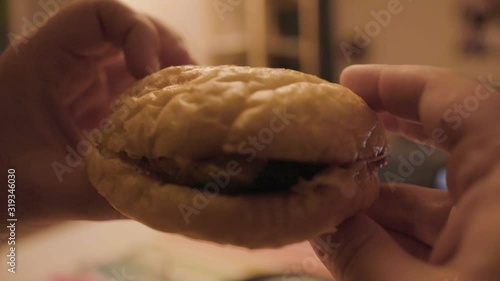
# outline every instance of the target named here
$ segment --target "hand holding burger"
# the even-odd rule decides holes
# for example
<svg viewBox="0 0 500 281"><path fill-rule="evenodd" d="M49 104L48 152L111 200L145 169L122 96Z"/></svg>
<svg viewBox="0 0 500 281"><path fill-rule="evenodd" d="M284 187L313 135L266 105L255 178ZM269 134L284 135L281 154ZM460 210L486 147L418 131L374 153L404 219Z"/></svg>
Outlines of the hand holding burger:
<svg viewBox="0 0 500 281"><path fill-rule="evenodd" d="M318 255L337 280L361 281L366 280L384 281L415 280L498 280L500 275L499 265L500 237L500 187L499 143L500 129L495 122L499 117L500 100L498 79L494 76L471 79L448 70L431 67L411 66L366 65L347 68L341 76L341 83L353 89L367 101L370 106L380 114L388 130L405 136L416 141L431 141L449 153L447 172L448 192L400 183L381 186L380 197L367 212L368 216L359 214L340 225L335 233L325 234L311 241ZM453 111L457 106L464 105L471 100L476 100L479 106L465 115Z"/></svg>
<svg viewBox="0 0 500 281"><path fill-rule="evenodd" d="M185 66L168 68L147 77L130 88L118 100L115 112L108 118L114 129L105 136L97 152L89 157L87 163L91 182L112 205L125 215L160 230L182 234L195 238L250 247L274 247L303 240L331 230L346 218L371 205L378 195L377 171L386 154L386 140L382 124L361 98L346 88L296 71L279 69L226 66L210 67Z"/></svg>
<svg viewBox="0 0 500 281"><path fill-rule="evenodd" d="M97 220L123 217L102 198L89 183L83 162L72 166L66 164L67 146L75 147L84 138L83 131L96 128L109 112L109 106L116 96L138 79L157 69L173 65L194 63L174 34L156 20L136 12L116 1L94 0L80 1L63 8L31 37L12 44L0 56L0 94L2 98L0 105L0 125L2 132L0 139L0 165L2 174L11 168L16 170L17 196L16 216L23 223L18 226L22 228L68 219L84 219ZM53 167L54 163L63 163L67 167L58 174ZM7 201L7 192L1 192L2 207ZM1 211L1 219L8 214Z"/></svg>

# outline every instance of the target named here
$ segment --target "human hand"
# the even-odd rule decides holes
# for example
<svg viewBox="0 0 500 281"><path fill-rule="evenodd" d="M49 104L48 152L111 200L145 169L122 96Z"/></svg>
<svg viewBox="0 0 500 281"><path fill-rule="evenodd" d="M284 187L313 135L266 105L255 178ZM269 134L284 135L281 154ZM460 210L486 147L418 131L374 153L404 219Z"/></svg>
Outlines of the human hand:
<svg viewBox="0 0 500 281"><path fill-rule="evenodd" d="M110 111L110 107L116 96L137 79L166 66L194 63L176 35L156 20L135 12L117 1L93 0L78 2L63 9L56 15L31 38L19 41L4 52L0 59L0 93L2 100L0 107L0 125L2 132L0 139L1 154L0 159L2 174L11 168L16 169L16 216L21 220L40 223L65 219L112 219L120 216L94 189L88 181L81 153L85 147L77 147L81 140L89 138L84 133L102 125L102 121ZM68 156L70 148L78 153ZM4 197L6 193L2 192L2 204L7 201ZM2 217L7 215L2 209Z"/></svg>
<svg viewBox="0 0 500 281"><path fill-rule="evenodd" d="M458 75L446 70L428 67L371 65L349 67L343 73L340 82L364 98L373 109L379 112L388 130L418 141L430 140L450 154L447 169L448 193L404 184L383 185L379 201L364 215L358 215L339 226L337 233L327 234L310 241L318 255L338 281L376 280L437 280L441 281L496 280L500 277L500 191L498 184L500 180L500 127L495 124L500 116L500 96L498 91L479 82Z"/></svg>

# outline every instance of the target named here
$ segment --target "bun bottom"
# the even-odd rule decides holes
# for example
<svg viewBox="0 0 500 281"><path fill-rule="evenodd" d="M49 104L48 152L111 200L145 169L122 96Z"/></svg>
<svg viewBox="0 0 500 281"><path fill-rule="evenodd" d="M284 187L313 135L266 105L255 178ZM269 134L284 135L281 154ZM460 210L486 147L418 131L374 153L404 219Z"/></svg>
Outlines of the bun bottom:
<svg viewBox="0 0 500 281"><path fill-rule="evenodd" d="M302 241L332 230L347 218L368 207L376 200L379 190L379 183L376 170L371 169L366 161L360 161L347 168L332 166L317 175L310 181L300 181L287 192L230 196L218 194L215 183L207 190L197 190L186 186L164 183L149 175L147 171L116 158L106 158L97 152L89 156L87 169L91 183L109 202L112 206L125 215L150 227L161 231L181 234L192 238L207 240L223 244L230 244L252 248L271 248Z"/></svg>

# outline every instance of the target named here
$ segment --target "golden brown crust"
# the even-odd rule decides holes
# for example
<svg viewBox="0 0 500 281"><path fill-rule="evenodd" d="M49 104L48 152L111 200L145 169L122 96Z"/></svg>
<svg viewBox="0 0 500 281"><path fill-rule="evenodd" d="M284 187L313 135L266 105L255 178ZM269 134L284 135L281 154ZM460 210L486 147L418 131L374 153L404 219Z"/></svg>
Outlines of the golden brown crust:
<svg viewBox="0 0 500 281"><path fill-rule="evenodd" d="M195 238L250 247L275 247L304 240L332 229L346 218L367 207L376 199L378 192L378 180L375 172L367 168L366 160L384 153L387 145L382 124L377 117L360 98L347 89L312 76L291 70L226 66L210 67L183 66L167 68L140 81L121 97L122 106L109 117L115 129L105 136L100 151L88 157L87 167L91 183L116 209L128 216L159 230L183 234ZM249 159L274 159L313 163L326 163L332 166L308 182L300 181L289 193L231 196L207 194L188 187L164 183L148 175L147 171L120 159L115 155L125 151L129 157L157 159L163 157L185 161L215 157L225 154L239 153ZM258 139L259 146L251 145L251 138ZM348 168L339 168L337 164L347 164Z"/></svg>
<svg viewBox="0 0 500 281"><path fill-rule="evenodd" d="M121 100L125 107L110 116L117 129L106 137L102 145L110 151L117 152L126 151L129 155L154 159L162 157L196 159L221 155L222 151L245 154L249 146L249 138L258 138L263 141L273 139L271 143L259 146L255 151L257 158L265 159L269 158L296 161L331 163L349 163L359 159L366 159L381 153L387 144L382 124L361 98L346 88L303 73L290 70L228 66L207 67L193 66L180 66L165 69L146 78L135 85L124 94Z"/></svg>
<svg viewBox="0 0 500 281"><path fill-rule="evenodd" d="M188 187L171 184L163 184L147 175L147 171L123 162L116 158L105 159L100 153L90 155L88 169L91 182L106 199L118 210L130 218L137 220L155 229L167 232L182 234L193 238L207 240L225 244L232 244L251 248L276 247L305 240L312 237L332 230L345 219L370 206L378 196L378 177L366 167L366 162L359 162L348 169L332 168L318 175L309 182L304 181L297 184L289 193L231 196L194 190Z"/></svg>

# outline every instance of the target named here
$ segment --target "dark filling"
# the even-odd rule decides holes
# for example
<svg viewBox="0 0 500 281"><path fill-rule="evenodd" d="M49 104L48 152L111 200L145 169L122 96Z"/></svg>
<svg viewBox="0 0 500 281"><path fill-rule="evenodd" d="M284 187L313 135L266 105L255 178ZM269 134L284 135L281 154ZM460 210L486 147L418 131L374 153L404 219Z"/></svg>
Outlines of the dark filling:
<svg viewBox="0 0 500 281"><path fill-rule="evenodd" d="M139 166L151 172L152 176L156 176L160 180L166 183L170 183L188 186L202 190L208 185L217 185L221 194L236 195L242 194L282 192L287 191L300 180L311 180L314 176L328 167L326 164L314 164L275 160L266 161L260 160L254 160L250 162L245 158L238 156L228 156L202 161L192 161L188 163L180 163L173 160L164 158L152 160L144 157L140 159L132 159L122 152L121 159ZM231 166L227 165L232 162Z"/></svg>
<svg viewBox="0 0 500 281"><path fill-rule="evenodd" d="M257 192L261 193L274 192L280 192L287 191L301 179L310 180L317 174L327 168L327 165L314 164L285 161L272 160L267 162L264 168L252 182L243 188L245 192ZM237 194L239 192L235 190Z"/></svg>

